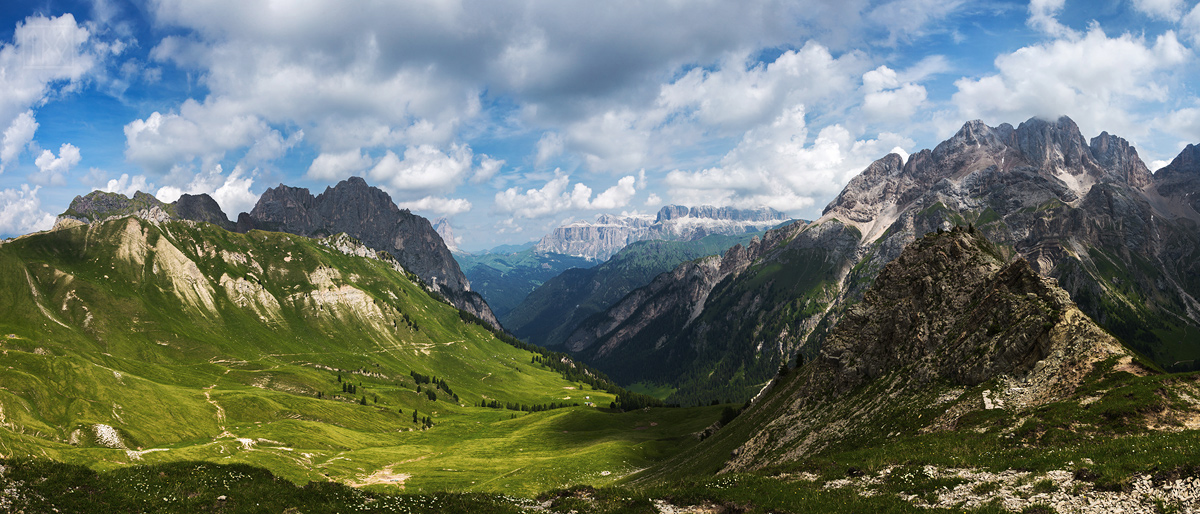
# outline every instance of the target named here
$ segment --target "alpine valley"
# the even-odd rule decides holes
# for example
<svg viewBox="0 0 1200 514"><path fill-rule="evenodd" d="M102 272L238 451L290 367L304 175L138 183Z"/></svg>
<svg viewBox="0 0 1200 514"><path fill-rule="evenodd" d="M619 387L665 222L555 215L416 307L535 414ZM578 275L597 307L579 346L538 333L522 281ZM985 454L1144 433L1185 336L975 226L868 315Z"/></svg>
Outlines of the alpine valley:
<svg viewBox="0 0 1200 514"><path fill-rule="evenodd" d="M532 247L456 258L431 222L397 206L386 193L354 177L317 194L283 185L270 189L235 223L205 194L171 202L99 192L76 198L53 229L0 243L0 512L978 512L1193 512L1200 508L1200 378L1200 148L1190 145L1169 165L1151 174L1130 144L1108 132L1086 141L1071 119L994 126L972 121L933 150L883 157L855 176L817 220L785 223L777 211L665 207L656 218L563 227ZM497 317L473 281L506 298Z"/></svg>

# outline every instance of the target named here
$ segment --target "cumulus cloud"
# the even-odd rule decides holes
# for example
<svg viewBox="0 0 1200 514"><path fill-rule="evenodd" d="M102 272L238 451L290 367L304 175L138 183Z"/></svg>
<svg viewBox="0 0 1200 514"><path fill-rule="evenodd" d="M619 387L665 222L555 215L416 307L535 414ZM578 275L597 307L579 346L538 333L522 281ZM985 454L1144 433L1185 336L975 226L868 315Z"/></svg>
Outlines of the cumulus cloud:
<svg viewBox="0 0 1200 514"><path fill-rule="evenodd" d="M178 113L163 114L156 111L145 119L134 120L124 127L126 139L126 158L152 173L164 174L175 166L182 166L199 160L206 169L223 158L228 151L243 148L260 148L257 152L248 152L247 156L258 162L282 155L281 149L288 146L281 134L255 115L246 114L234 104L220 101L208 101L202 103L189 99L182 104Z"/></svg>
<svg viewBox="0 0 1200 514"><path fill-rule="evenodd" d="M737 146L723 157L719 166L693 171L675 170L665 177L672 200L678 203L731 205L743 207L769 206L785 212L793 212L813 207L817 198L835 195L852 176L893 146L909 146L913 142L894 134L881 134L877 140L857 140L841 124L824 127L809 144L804 105L793 105L770 124L747 131Z"/></svg>
<svg viewBox="0 0 1200 514"><path fill-rule="evenodd" d="M464 180L471 170L473 154L469 146L461 144L453 144L448 153L429 145L422 145L407 148L402 159L390 150L381 158L369 172L369 177L373 180L386 185L393 190L423 192L449 191Z"/></svg>
<svg viewBox="0 0 1200 514"><path fill-rule="evenodd" d="M39 170L39 174L34 176L36 182L58 185L65 184L65 174L81 161L81 155L79 149L70 143L65 143L61 145L57 158L51 150L44 150L39 157L35 160L35 164Z"/></svg>
<svg viewBox="0 0 1200 514"><path fill-rule="evenodd" d="M1012 53L999 56L994 62L998 73L976 79L964 78L954 82L958 90L951 99L965 119L980 118L994 122L1020 120L1035 116L1054 118L1064 114L1072 117L1085 133L1098 133L1102 130L1129 135L1144 133L1145 127L1140 124L1134 111L1144 102L1162 102L1168 98L1168 86L1164 74L1190 57L1190 51L1181 45L1173 32L1169 31L1151 41L1127 33L1110 39L1099 26L1093 26L1083 37L1062 39L1022 48Z"/></svg>
<svg viewBox="0 0 1200 514"><path fill-rule="evenodd" d="M450 216L466 212L472 208L472 204L467 200L459 198L452 198L428 196L415 201L397 202L398 207L409 209L415 212L430 212L435 213L441 216Z"/></svg>
<svg viewBox="0 0 1200 514"><path fill-rule="evenodd" d="M336 153L322 153L315 158L306 173L306 177L312 179L339 180L360 174L374 164L373 159L363 153L360 147L346 152Z"/></svg>
<svg viewBox="0 0 1200 514"><path fill-rule="evenodd" d="M570 176L556 170L555 177L547 182L541 188L522 191L517 186L495 194L495 208L501 212L511 213L518 218L539 218L573 209L583 210L592 209L610 210L626 206L637 192L635 188L636 178L631 175L620 178L618 184L607 189L592 199L592 189L581 183L576 183L570 188Z"/></svg>
<svg viewBox="0 0 1200 514"><path fill-rule="evenodd" d="M27 185L22 185L20 189L8 189L0 190L0 235L13 236L52 228L56 217L42 210L38 194L40 187L31 188Z"/></svg>
<svg viewBox="0 0 1200 514"><path fill-rule="evenodd" d="M2 140L0 140L0 174L10 164L16 162L18 156L33 140L34 135L39 125L35 120L33 112L27 110L16 117L4 131Z"/></svg>
<svg viewBox="0 0 1200 514"><path fill-rule="evenodd" d="M927 98L926 90L923 86L910 82L902 82L895 71L885 66L881 66L863 75L863 87L864 95L862 111L871 121L885 121L900 122L911 118Z"/></svg>

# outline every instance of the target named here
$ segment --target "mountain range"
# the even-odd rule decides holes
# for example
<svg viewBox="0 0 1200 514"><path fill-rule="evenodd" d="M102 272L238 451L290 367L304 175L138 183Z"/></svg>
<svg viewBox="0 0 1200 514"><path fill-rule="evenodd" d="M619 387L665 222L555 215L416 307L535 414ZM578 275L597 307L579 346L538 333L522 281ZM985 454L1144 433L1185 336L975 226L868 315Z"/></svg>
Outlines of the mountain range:
<svg viewBox="0 0 1200 514"><path fill-rule="evenodd" d="M559 227L542 238L534 247L538 253L554 253L583 257L591 260L604 261L631 243L643 240L695 240L710 235L737 235L749 232L757 232L780 224L788 219L785 214L770 208L748 209L706 206L690 207L674 205L661 208L655 216L601 214L592 222L580 221Z"/></svg>
<svg viewBox="0 0 1200 514"><path fill-rule="evenodd" d="M1191 370L1200 354L1199 268L1200 246L1199 215L1192 204L1197 192L1196 147L1189 146L1167 167L1152 175L1127 141L1104 132L1088 142L1068 117L1053 121L1031 119L1017 127L969 122L947 142L904 158L893 153L871 164L811 223L796 223L769 231L761 240L731 249L722 256L686 263L630 294L612 308L586 322L567 338L566 347L625 383L657 382L677 389L671 400L702 403L714 398L746 398L756 393L781 364L818 355L828 334L848 307L858 302L881 269L921 234L969 225L994 242L1004 258L1022 258L1040 275L1055 278L1082 310L1109 331L1161 367Z"/></svg>

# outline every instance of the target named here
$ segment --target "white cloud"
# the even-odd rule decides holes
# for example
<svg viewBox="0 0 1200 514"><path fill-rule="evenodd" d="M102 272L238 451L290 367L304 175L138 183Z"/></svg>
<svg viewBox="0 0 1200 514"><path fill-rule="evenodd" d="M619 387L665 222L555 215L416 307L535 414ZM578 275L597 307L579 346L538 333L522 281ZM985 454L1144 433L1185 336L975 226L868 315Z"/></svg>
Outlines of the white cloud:
<svg viewBox="0 0 1200 514"><path fill-rule="evenodd" d="M39 125L36 121L32 111L27 110L16 117L4 132L2 142L0 146L0 174L4 171L7 165L14 163L19 155L32 141L35 133Z"/></svg>
<svg viewBox="0 0 1200 514"><path fill-rule="evenodd" d="M471 183L479 183L486 182L495 176L506 162L500 159L495 159L485 154L480 154L480 164L474 173L471 179Z"/></svg>
<svg viewBox="0 0 1200 514"><path fill-rule="evenodd" d="M117 193L131 197L135 193L139 191L148 191L153 188L153 184L149 183L147 179L144 175L137 175L132 177L127 174L123 174L118 178L108 180L105 185L94 189L103 191Z"/></svg>
<svg viewBox="0 0 1200 514"><path fill-rule="evenodd" d="M555 178L549 180L542 188L523 191L515 187L496 193L495 198L495 206L498 211L510 213L519 218L539 218L573 209L584 209L610 210L626 206L636 193L634 175L622 177L617 184L604 191L592 201L592 189L581 183L577 183L570 187L570 177L556 169Z"/></svg>
<svg viewBox="0 0 1200 514"><path fill-rule="evenodd" d="M77 25L74 17L70 13L57 17L32 16L17 24L13 36L13 43L0 46L0 91L5 91L0 97L0 126L10 126L18 115L44 102L56 85L63 90L73 87L96 63L96 58L89 53L85 45L90 36L87 28Z"/></svg>
<svg viewBox="0 0 1200 514"><path fill-rule="evenodd" d="M1186 35L1193 45L1200 45L1200 4L1196 4L1183 18L1180 23L1181 27L1181 32Z"/></svg>
<svg viewBox="0 0 1200 514"><path fill-rule="evenodd" d="M339 180L360 174L374 164L373 159L363 153L359 147L345 152L337 153L322 153L315 158L306 173L306 177L312 179Z"/></svg>
<svg viewBox="0 0 1200 514"><path fill-rule="evenodd" d="M228 151L243 148L252 148L247 154L248 161L258 162L278 157L293 139L286 140L263 120L253 115L243 114L237 105L219 101L207 101L203 104L189 99L182 104L179 113L162 114L156 111L145 119L134 120L124 127L126 138L126 158L153 173L162 174L176 166L185 166L197 160L201 161L202 167L208 168L222 159Z"/></svg>
<svg viewBox="0 0 1200 514"><path fill-rule="evenodd" d="M1176 21L1181 17L1185 6L1183 0L1132 0L1135 8L1151 17L1161 19L1167 21Z"/></svg>
<svg viewBox="0 0 1200 514"><path fill-rule="evenodd" d="M409 209L416 212L432 212L442 216L450 216L466 212L472 208L472 204L467 200L459 198L452 198L427 196L416 201L400 202L396 203L399 207Z"/></svg>
<svg viewBox="0 0 1200 514"><path fill-rule="evenodd" d="M864 95L862 111L871 121L881 121L902 122L912 117L927 98L926 90L923 86L910 82L901 83L896 72L886 66L881 66L863 75L863 85Z"/></svg>
<svg viewBox="0 0 1200 514"><path fill-rule="evenodd" d="M450 191L464 180L471 170L473 154L469 146L461 144L452 144L448 154L430 145L422 145L406 148L403 160L390 150L376 164L369 173L371 179L397 191L430 192Z"/></svg>
<svg viewBox="0 0 1200 514"><path fill-rule="evenodd" d="M894 45L899 41L908 40L925 34L929 25L946 17L963 5L964 0L894 0L875 7L865 17L876 24L885 28L888 32L887 44Z"/></svg>
<svg viewBox="0 0 1200 514"><path fill-rule="evenodd" d="M176 201L182 194L209 194L220 206L227 216L234 218L241 212L247 212L252 209L259 196L250 191L254 181L241 166L237 166L228 176L222 175L223 171L221 165L217 164L207 171L195 175L191 182L182 187L172 186L163 186L154 194L159 200L168 203Z"/></svg>
<svg viewBox="0 0 1200 514"><path fill-rule="evenodd" d="M56 217L42 210L40 201L37 195L41 186L30 189L29 185L22 185L20 189L10 189L0 190L0 234L11 236L19 235L52 228Z"/></svg>
<svg viewBox="0 0 1200 514"><path fill-rule="evenodd" d="M52 150L44 150L40 156L34 161L39 170L40 174L35 177L38 182L59 185L65 184L65 177L67 172L81 161L81 155L79 149L70 143L65 143L60 146L59 154L56 158Z"/></svg>
<svg viewBox="0 0 1200 514"><path fill-rule="evenodd" d="M535 164L536 168L541 168L547 165L553 158L557 157L563 153L564 143L561 134L554 132L546 132L541 137L535 146L537 150Z"/></svg>
<svg viewBox="0 0 1200 514"><path fill-rule="evenodd" d="M1031 0L1029 7L1029 17L1026 23L1031 27L1051 36L1058 37L1074 35L1074 31L1063 25L1057 20L1057 16L1065 4L1065 0Z"/></svg>
<svg viewBox="0 0 1200 514"><path fill-rule="evenodd" d="M692 172L677 170L669 173L665 179L673 202L684 204L707 204L752 207L769 206L788 213L814 207L817 198L832 196L838 192L850 178L893 146L908 146L913 142L894 134L881 134L877 140L856 140L842 125L832 125L821 129L810 145L804 105L793 105L769 124L747 131L738 145L723 157L719 166Z"/></svg>
<svg viewBox="0 0 1200 514"><path fill-rule="evenodd" d="M1077 122L1083 132L1093 134L1105 130L1131 137L1146 131L1144 123L1139 122L1137 113L1145 102L1164 102L1169 96L1166 73L1191 58L1190 51L1181 45L1171 30L1158 37L1152 43L1128 33L1111 39L1096 25L1078 39L1063 39L1022 48L1012 53L999 56L994 62L999 73L976 79L964 78L954 82L958 90L951 98L964 119L980 118L993 122L1020 120L1035 116L1050 118L1067 115Z"/></svg>
<svg viewBox="0 0 1200 514"><path fill-rule="evenodd" d="M654 193L648 194L648 196L644 204L648 207L656 208L663 205L663 201L661 197Z"/></svg>
<svg viewBox="0 0 1200 514"><path fill-rule="evenodd" d="M598 195L590 204L590 208L601 210L610 210L620 208L628 205L630 201L636 193L635 184L636 180L634 176L626 176L621 178L616 186L611 187Z"/></svg>

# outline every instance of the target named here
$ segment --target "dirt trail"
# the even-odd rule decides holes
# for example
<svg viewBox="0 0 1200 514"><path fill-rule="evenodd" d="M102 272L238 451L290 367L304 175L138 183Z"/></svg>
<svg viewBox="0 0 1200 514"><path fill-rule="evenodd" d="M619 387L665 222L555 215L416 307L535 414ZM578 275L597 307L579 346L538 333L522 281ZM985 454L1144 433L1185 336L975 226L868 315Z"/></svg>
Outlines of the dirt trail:
<svg viewBox="0 0 1200 514"><path fill-rule="evenodd" d="M361 480L351 481L346 482L347 485L358 488L370 485L395 485L404 490L404 482L413 476L407 473L397 473L393 469L400 464L393 464L375 472Z"/></svg>
<svg viewBox="0 0 1200 514"><path fill-rule="evenodd" d="M204 391L205 400L216 408L216 420L220 430L225 431L226 429L225 423L226 419L225 411L223 407L213 399L208 391ZM216 384L208 388L210 389L216 386Z"/></svg>

